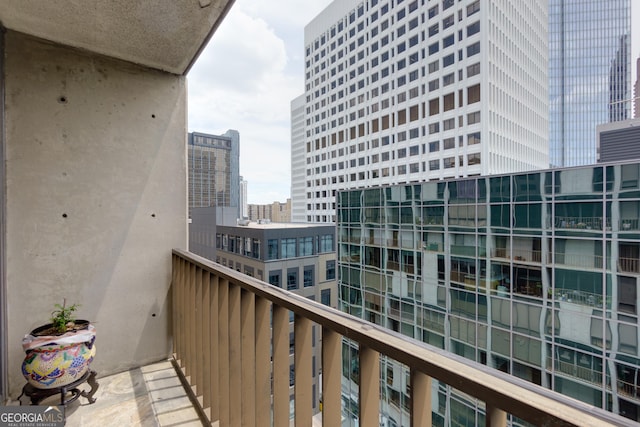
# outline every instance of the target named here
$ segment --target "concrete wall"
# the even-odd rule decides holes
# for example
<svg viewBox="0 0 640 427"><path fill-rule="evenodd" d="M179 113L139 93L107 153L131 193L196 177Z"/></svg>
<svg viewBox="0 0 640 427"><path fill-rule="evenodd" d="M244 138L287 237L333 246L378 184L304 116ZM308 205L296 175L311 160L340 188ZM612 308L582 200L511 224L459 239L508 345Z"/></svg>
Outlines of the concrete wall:
<svg viewBox="0 0 640 427"><path fill-rule="evenodd" d="M97 355L92 367L102 376L168 357L171 347L170 310L171 251L172 247L185 248L187 243L186 206L186 83L184 77L166 74L29 38L15 32L7 32L4 51L6 95L5 103L6 195L6 281L7 291L9 392L15 398L24 383L20 370L22 359L21 338L33 328L47 322L54 305L67 298L68 303L80 303L79 317L93 321L97 329Z"/></svg>

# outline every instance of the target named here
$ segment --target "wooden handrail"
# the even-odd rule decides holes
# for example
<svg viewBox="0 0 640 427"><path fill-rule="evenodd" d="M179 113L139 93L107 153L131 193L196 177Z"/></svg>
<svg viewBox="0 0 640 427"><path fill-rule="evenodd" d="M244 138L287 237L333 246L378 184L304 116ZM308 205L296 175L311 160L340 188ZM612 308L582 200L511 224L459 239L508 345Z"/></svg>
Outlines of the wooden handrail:
<svg viewBox="0 0 640 427"><path fill-rule="evenodd" d="M289 327L285 309L295 312L294 330L296 335L295 352L305 352L308 345L309 321L321 326L326 347L323 351L323 407L325 426L339 419L340 405L340 336L357 342L360 347L360 378L368 377L371 387L379 386L379 355L383 355L410 367L412 380L411 401L430 403L431 379L435 379L484 402L491 425L506 426L506 412L536 425L565 425L590 426L623 425L627 419L437 348L428 345L235 271L186 251L173 249L173 278L175 357L190 380L196 396L208 390L218 390L219 396L204 396L203 402L220 399L217 403L211 402L211 422L220 421L220 425L234 425L237 420L254 420L259 425L268 425L264 408L267 400L264 396L265 385L264 350L273 352L273 414L276 425L288 418L289 404L288 375ZM256 401L249 404L229 401L229 384L248 391L253 388L242 384L242 371L252 364L242 355L242 369L222 371L241 362L229 360L240 355L243 343L252 332L256 346L249 346L255 354L255 376L248 380L256 382ZM310 425L308 389L295 391L295 425ZM360 420L378 420L379 405L371 400L379 394L360 391ZM201 318L210 319L211 327L218 327L217 342L195 345L190 342L199 339L209 340L201 330ZM411 412L414 425L431 425L431 417L425 413L425 409L414 406ZM265 337L268 332L264 324L268 316L267 307L270 303L273 310L273 331L271 347ZM254 312L255 329L231 325L231 319L241 322L249 312ZM308 376L310 371L305 357L295 357L294 369ZM205 387L195 381L217 381L209 372L217 372L223 385ZM211 369L188 365L200 363L205 360L218 360L218 368ZM201 349L225 353L207 359L193 354ZM208 294L212 312L197 303L195 299ZM258 411L260 407L260 414L242 415L230 411ZM304 381L296 375L296 384L310 384L310 379ZM234 337L229 328L243 332ZM255 299L255 303L244 302L248 298ZM286 365L286 379L281 378ZM208 286L212 287L210 291L202 290Z"/></svg>

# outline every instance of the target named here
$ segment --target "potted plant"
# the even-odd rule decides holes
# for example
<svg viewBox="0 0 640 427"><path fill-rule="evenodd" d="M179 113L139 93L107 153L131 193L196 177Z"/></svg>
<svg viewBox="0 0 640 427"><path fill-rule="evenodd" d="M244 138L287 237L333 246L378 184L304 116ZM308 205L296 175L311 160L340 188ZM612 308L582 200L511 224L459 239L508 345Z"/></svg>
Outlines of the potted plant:
<svg viewBox="0 0 640 427"><path fill-rule="evenodd" d="M63 305L56 304L55 309L51 314L50 322L33 330L23 338L22 344L26 355L22 365L22 372L28 383L38 389L57 389L83 379L89 373L89 366L95 356L96 350L94 344L96 332L94 327L88 320L76 320L75 313L79 306L78 304L66 305L66 300L63 300Z"/></svg>

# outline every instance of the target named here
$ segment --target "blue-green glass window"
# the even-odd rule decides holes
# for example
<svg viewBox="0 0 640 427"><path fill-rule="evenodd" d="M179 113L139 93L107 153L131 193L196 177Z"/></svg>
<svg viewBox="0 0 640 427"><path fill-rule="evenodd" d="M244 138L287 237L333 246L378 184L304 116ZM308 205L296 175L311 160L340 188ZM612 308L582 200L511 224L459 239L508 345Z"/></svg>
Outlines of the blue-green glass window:
<svg viewBox="0 0 640 427"><path fill-rule="evenodd" d="M296 238L286 238L281 240L281 258L292 258L296 257Z"/></svg>
<svg viewBox="0 0 640 427"><path fill-rule="evenodd" d="M269 239L267 243L267 259L270 260L278 259L278 240L276 239Z"/></svg>
<svg viewBox="0 0 640 427"><path fill-rule="evenodd" d="M335 265L335 260L330 260L326 261L326 280L335 280L335 272L336 274Z"/></svg>
<svg viewBox="0 0 640 427"><path fill-rule="evenodd" d="M323 305L330 306L331 304L331 289L322 289L321 292L321 302Z"/></svg>
<svg viewBox="0 0 640 427"><path fill-rule="evenodd" d="M297 267L292 269L287 270L287 290L294 290L298 289L298 271Z"/></svg>
<svg viewBox="0 0 640 427"><path fill-rule="evenodd" d="M309 256L313 255L313 237L308 236L310 237L303 237L298 239L299 247L299 256Z"/></svg>
<svg viewBox="0 0 640 427"><path fill-rule="evenodd" d="M306 287L310 287L314 286L314 267L312 266L305 266L303 272L303 286Z"/></svg>
<svg viewBox="0 0 640 427"><path fill-rule="evenodd" d="M327 234L329 235L324 235L320 236L320 243L319 252L322 253L330 252L334 251L333 239L333 235L331 234Z"/></svg>
<svg viewBox="0 0 640 427"><path fill-rule="evenodd" d="M279 270L277 271L273 271L269 272L269 274L268 279L270 284L279 287L281 286L281 271Z"/></svg>

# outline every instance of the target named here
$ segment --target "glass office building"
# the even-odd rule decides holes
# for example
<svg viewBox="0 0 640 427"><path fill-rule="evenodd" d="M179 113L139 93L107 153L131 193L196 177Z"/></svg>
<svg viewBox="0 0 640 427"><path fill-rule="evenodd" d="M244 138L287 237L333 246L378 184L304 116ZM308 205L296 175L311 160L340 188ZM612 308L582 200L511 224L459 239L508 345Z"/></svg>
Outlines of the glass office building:
<svg viewBox="0 0 640 427"><path fill-rule="evenodd" d="M340 307L344 311L448 351L635 420L640 420L640 355L638 351L638 287L640 275L640 163L622 163L344 191L337 196ZM391 361L382 361L382 414L387 425L408 425L408 372ZM483 406L435 383L432 403L436 425L475 425L484 423ZM345 417L356 418L358 373L356 349L345 343L343 396Z"/></svg>
<svg viewBox="0 0 640 427"><path fill-rule="evenodd" d="M550 161L553 166L576 166L596 163L596 125L631 118L633 90L631 53L631 14L632 0L549 0L549 127Z"/></svg>

